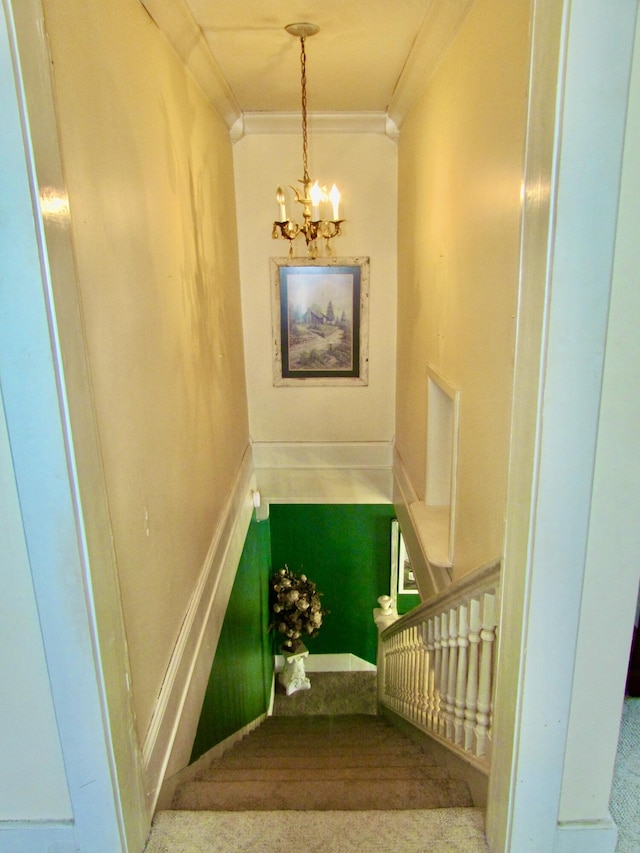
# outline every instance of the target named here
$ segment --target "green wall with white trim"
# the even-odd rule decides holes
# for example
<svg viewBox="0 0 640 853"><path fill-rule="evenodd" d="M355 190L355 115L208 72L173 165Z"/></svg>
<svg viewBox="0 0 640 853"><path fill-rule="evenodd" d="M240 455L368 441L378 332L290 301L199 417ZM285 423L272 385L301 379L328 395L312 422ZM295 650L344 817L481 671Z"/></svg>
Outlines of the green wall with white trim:
<svg viewBox="0 0 640 853"><path fill-rule="evenodd" d="M191 758L192 762L213 747L267 711L272 681L273 655L281 641L281 634L267 634L268 621L269 577L286 563L295 572L304 571L323 595L323 606L330 611L318 636L305 642L311 653L352 653L375 665L377 650L377 631L371 614L379 596L389 592L391 523L395 515L393 505L271 505L269 520L250 524L224 622L204 701Z"/></svg>
<svg viewBox="0 0 640 853"><path fill-rule="evenodd" d="M302 505L272 505L270 509L272 560L274 569L280 568L286 563L293 572L303 571L316 585L319 592L323 593L323 606L330 611L318 636L305 642L311 653L352 653L375 665L377 653L377 633L372 614L379 596L389 592L391 521L395 515L393 505L327 505L306 504Z"/></svg>
<svg viewBox="0 0 640 853"><path fill-rule="evenodd" d="M270 698L273 664L271 641L267 633L268 621L268 585L271 563L269 522L253 520L250 524L226 613L204 700L191 757L191 763L213 747L267 711Z"/></svg>

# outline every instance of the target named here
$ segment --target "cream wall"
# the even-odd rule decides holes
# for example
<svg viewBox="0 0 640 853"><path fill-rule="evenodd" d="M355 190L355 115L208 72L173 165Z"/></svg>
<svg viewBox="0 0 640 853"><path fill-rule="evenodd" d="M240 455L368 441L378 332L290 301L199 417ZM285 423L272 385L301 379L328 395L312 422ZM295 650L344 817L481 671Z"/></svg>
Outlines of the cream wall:
<svg viewBox="0 0 640 853"><path fill-rule="evenodd" d="M302 442L392 442L394 434L396 275L396 195L397 145L383 133L309 133L309 173L321 183L336 183L342 192L340 215L346 219L344 234L332 243L336 257L368 256L370 260L369 385L351 387L274 387L272 366L270 275L269 258L287 256L288 246L271 238L271 224L279 216L274 194L278 185L291 186L302 176L301 136L298 127L295 133L262 133L246 135L234 145L244 331L250 429L253 442L297 443ZM296 255L307 255L304 241L300 236L296 243ZM287 206L292 217L293 202Z"/></svg>
<svg viewBox="0 0 640 853"><path fill-rule="evenodd" d="M53 58L63 164L68 188L80 301L129 651L139 740L144 739L187 608L248 442L234 208L233 164L227 130L139 3L134 0L67 2L45 2L45 17Z"/></svg>
<svg viewBox="0 0 640 853"><path fill-rule="evenodd" d="M458 487L454 571L457 577L501 554L504 523L518 272L522 175L526 111L529 19L529 3L524 0L506 4L497 0L477 0L425 90L401 126L399 156L398 357L396 446L418 498L424 500L425 477L427 364L461 391Z"/></svg>

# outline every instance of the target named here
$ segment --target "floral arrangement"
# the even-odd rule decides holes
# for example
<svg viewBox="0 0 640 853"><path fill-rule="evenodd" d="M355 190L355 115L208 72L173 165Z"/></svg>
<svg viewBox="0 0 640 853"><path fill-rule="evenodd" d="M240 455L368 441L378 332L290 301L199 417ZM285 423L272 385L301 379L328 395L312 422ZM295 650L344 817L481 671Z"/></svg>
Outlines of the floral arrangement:
<svg viewBox="0 0 640 853"><path fill-rule="evenodd" d="M321 593L316 592L316 585L303 574L297 575L286 566L272 575L271 582L271 603L272 619L268 630L274 629L286 636L282 646L283 651L294 652L302 643L302 637L313 637L317 635L322 624L323 616L328 613L321 605Z"/></svg>

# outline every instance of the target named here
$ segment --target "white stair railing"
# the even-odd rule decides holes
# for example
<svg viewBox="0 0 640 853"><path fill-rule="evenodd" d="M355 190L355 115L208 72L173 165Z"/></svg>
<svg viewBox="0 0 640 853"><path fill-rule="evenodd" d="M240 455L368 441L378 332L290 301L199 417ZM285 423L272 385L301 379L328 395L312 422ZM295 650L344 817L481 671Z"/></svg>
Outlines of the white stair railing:
<svg viewBox="0 0 640 853"><path fill-rule="evenodd" d="M500 562L494 562L471 573L434 598L399 618L389 608L390 598L381 599L382 610L374 611L380 631L378 661L378 697L381 704L463 756L478 768L488 772L491 758L491 730L497 620L499 605Z"/></svg>

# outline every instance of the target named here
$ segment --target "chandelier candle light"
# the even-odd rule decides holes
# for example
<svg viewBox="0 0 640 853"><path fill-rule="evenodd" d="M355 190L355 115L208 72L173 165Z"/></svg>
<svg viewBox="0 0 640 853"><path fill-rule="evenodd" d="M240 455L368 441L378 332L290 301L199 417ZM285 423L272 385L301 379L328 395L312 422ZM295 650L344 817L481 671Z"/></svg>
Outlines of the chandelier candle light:
<svg viewBox="0 0 640 853"><path fill-rule="evenodd" d="M272 239L282 238L289 241L289 256L293 257L293 242L299 234L303 234L306 241L308 257L317 258L317 238L325 239L327 255L332 256L330 240L339 235L343 220L339 218L340 193L334 183L329 193L309 176L308 165L306 66L305 39L319 32L319 26L309 23L292 23L285 28L288 33L300 39L301 49L302 132L303 156L303 178L299 180L303 187L302 194L297 187L291 187L295 194L295 200L302 205L303 224L299 224L287 218L285 195L281 187L277 187L276 198L279 209L279 221L273 222ZM320 219L320 203L331 203L333 219Z"/></svg>

